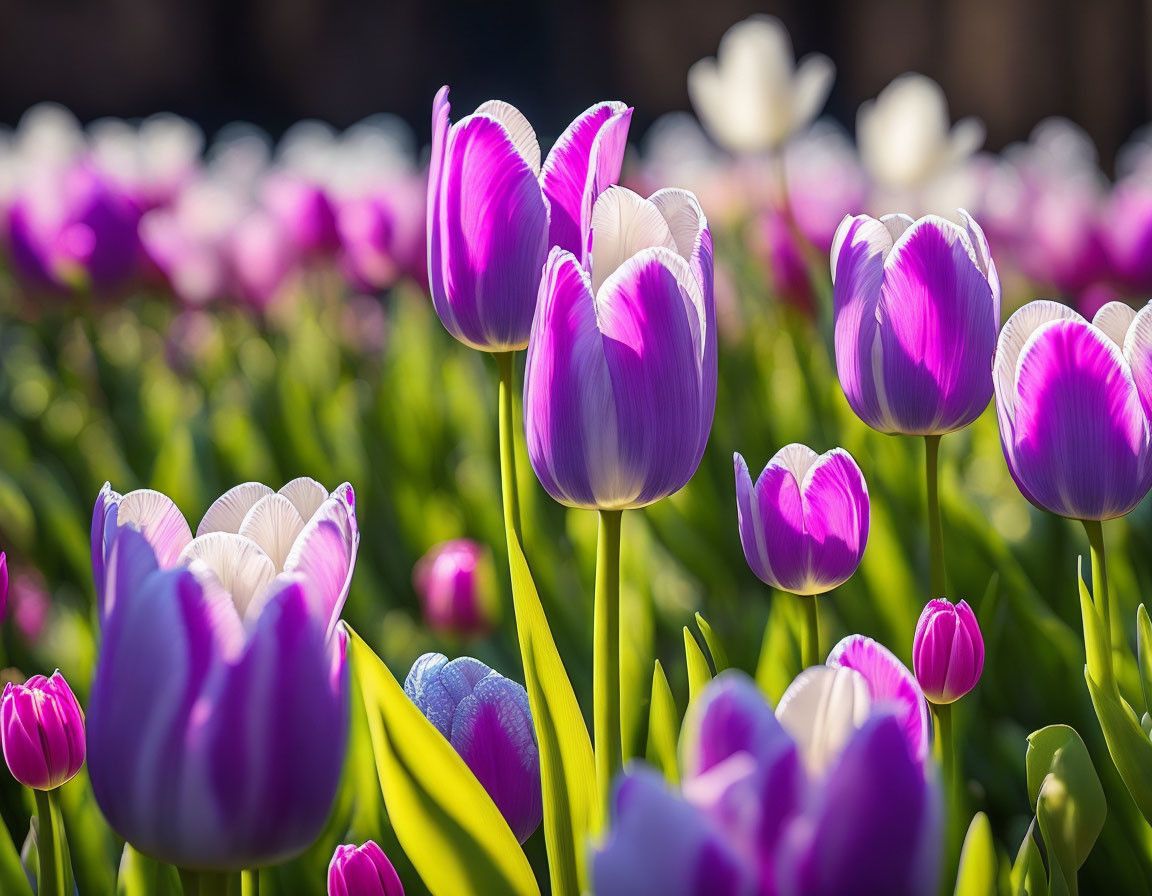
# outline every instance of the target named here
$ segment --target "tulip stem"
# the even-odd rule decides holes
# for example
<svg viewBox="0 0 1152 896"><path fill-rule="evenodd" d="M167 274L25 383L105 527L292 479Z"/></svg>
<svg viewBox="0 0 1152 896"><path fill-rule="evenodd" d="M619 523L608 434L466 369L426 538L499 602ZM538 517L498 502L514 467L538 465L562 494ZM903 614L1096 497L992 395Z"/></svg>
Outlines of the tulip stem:
<svg viewBox="0 0 1152 896"><path fill-rule="evenodd" d="M48 791L34 789L38 824L37 832L38 860L37 896L72 896L67 881L67 849L63 836L58 793L56 789Z"/></svg>
<svg viewBox="0 0 1152 896"><path fill-rule="evenodd" d="M1090 544L1093 602L1100 617L1105 649L1107 657L1107 668L1105 672L1110 682L1099 682L1102 686L1110 683L1115 688L1115 677L1113 666L1111 621L1110 620L1110 598L1107 575L1106 553L1102 525L1099 520L1081 520Z"/></svg>
<svg viewBox="0 0 1152 896"><path fill-rule="evenodd" d="M600 510L599 517L594 607L594 656L593 661L595 762L602 820L607 823L609 798L612 780L622 763L622 750L620 716L620 632L619 577L622 510Z"/></svg>
<svg viewBox="0 0 1152 896"><path fill-rule="evenodd" d="M250 869L242 872L241 881L241 896L259 896L259 871L255 869Z"/></svg>
<svg viewBox="0 0 1152 896"><path fill-rule="evenodd" d="M930 704L936 720L936 734L946 802L946 817L951 817L954 813L956 765L953 736L951 704Z"/></svg>
<svg viewBox="0 0 1152 896"><path fill-rule="evenodd" d="M801 643L802 647L801 653L802 667L807 668L820 664L820 644L818 595L797 595L803 609L803 624L804 630Z"/></svg>
<svg viewBox="0 0 1152 896"><path fill-rule="evenodd" d="M523 544L517 482L513 420L514 416L513 382L514 370L514 352L500 352L495 354L499 375L499 408L498 415L500 460L504 517L506 529L510 527L519 543Z"/></svg>
<svg viewBox="0 0 1152 896"><path fill-rule="evenodd" d="M182 886L184 896L231 896L239 892L234 875L228 872L206 871L180 868L178 871Z"/></svg>
<svg viewBox="0 0 1152 896"><path fill-rule="evenodd" d="M930 599L946 597L946 573L938 484L938 457L941 435L926 435L925 439L926 453L926 484L930 545Z"/></svg>

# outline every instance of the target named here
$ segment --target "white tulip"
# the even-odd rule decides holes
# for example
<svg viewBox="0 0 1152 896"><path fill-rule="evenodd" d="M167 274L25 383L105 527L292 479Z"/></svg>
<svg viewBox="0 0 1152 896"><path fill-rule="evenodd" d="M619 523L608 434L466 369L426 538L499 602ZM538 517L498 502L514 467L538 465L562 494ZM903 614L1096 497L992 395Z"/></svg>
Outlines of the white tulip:
<svg viewBox="0 0 1152 896"><path fill-rule="evenodd" d="M796 743L807 769L814 775L820 775L838 755L851 736L869 717L871 702L868 683L860 673L846 667L832 668L822 665L807 668L796 677L782 696L776 711L777 718Z"/></svg>
<svg viewBox="0 0 1152 896"><path fill-rule="evenodd" d="M766 16L754 16L731 27L721 40L716 58L703 59L694 64L688 74L689 95L698 115L711 136L726 149L738 153L752 153L775 149L813 121L826 101L835 73L834 65L825 55L811 54L796 64L790 39L786 29L778 19Z"/></svg>

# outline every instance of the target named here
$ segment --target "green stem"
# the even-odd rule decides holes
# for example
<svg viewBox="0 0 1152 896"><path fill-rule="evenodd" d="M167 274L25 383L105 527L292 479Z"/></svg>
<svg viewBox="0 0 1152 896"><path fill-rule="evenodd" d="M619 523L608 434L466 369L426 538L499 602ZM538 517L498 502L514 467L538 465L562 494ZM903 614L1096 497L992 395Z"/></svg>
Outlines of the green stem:
<svg viewBox="0 0 1152 896"><path fill-rule="evenodd" d="M594 607L594 647L593 670L594 724L594 747L597 784L602 819L608 820L607 810L612 779L622 763L622 751L620 717L620 637L619 572L622 511L617 510L601 510L599 516Z"/></svg>
<svg viewBox="0 0 1152 896"><path fill-rule="evenodd" d="M220 871L210 871L179 868L178 872L182 884L184 896L228 896L236 891L235 880L231 873Z"/></svg>
<svg viewBox="0 0 1152 896"><path fill-rule="evenodd" d="M937 748L942 772L947 817L951 817L954 813L956 766L952 726L952 706L948 704L931 704L936 721Z"/></svg>
<svg viewBox="0 0 1152 896"><path fill-rule="evenodd" d="M519 542L523 543L517 483L514 438L514 403L513 394L514 352L495 353L499 374L499 410L498 415L500 460L504 519L506 529L510 527Z"/></svg>
<svg viewBox="0 0 1152 896"><path fill-rule="evenodd" d="M820 644L818 595L796 595L803 609L803 632L801 644L802 648L801 652L802 668L808 668L821 663Z"/></svg>
<svg viewBox="0 0 1152 896"><path fill-rule="evenodd" d="M38 850L38 896L72 896L67 887L66 880L66 847L62 838L64 826L58 824L60 817L59 797L56 790L46 791L34 790L38 822L37 838ZM61 838L56 836L59 831Z"/></svg>
<svg viewBox="0 0 1152 896"><path fill-rule="evenodd" d="M1107 682L1098 682L1103 686L1116 687L1113 663L1110 599L1107 575L1106 553L1102 525L1099 520L1083 520L1082 524L1089 540L1091 557L1092 593L1093 602L1100 618L1107 658L1107 668L1104 673L1110 678Z"/></svg>
<svg viewBox="0 0 1152 896"><path fill-rule="evenodd" d="M941 435L929 435L925 437L926 455L926 484L931 560L930 584L931 588L930 599L946 597L946 573L938 485L938 457Z"/></svg>
<svg viewBox="0 0 1152 896"><path fill-rule="evenodd" d="M255 869L242 871L241 880L241 896L259 896L259 871Z"/></svg>

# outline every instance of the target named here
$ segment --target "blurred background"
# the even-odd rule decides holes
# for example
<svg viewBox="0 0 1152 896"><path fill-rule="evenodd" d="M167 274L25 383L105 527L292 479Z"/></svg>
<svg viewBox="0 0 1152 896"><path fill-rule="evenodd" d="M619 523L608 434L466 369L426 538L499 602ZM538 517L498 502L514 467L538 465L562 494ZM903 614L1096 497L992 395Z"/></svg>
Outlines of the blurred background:
<svg viewBox="0 0 1152 896"><path fill-rule="evenodd" d="M744 0L596 0L574 3L509 0L481 4L460 0L433 4L416 0L6 0L0 4L0 122L14 124L24 110L43 99L64 103L84 121L107 115L133 118L168 109L197 121L211 133L229 120L249 120L276 134L301 118L319 118L342 127L383 109L399 114L426 140L431 97L442 83L452 84L462 108L499 95L521 108L542 135L557 135L577 111L605 96L636 105L635 135L662 112L689 108L684 75L691 62L714 53L721 34L733 23L757 11L779 16L791 32L798 56L817 50L835 59L839 70L827 111L850 128L856 107L903 71L919 71L941 82L957 117L976 114L985 121L992 151L1025 137L1045 116L1067 116L1085 127L1099 148L1106 171L1122 143L1149 118L1152 98L1152 4L1145 0L828 0L757 3Z"/></svg>

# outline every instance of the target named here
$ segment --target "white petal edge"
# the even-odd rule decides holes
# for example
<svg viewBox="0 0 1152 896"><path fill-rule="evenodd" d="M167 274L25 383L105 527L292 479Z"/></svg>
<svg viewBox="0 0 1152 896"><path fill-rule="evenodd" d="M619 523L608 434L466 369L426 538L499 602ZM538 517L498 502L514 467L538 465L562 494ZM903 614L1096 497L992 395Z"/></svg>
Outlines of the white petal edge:
<svg viewBox="0 0 1152 896"><path fill-rule="evenodd" d="M221 495L207 510L196 531L197 537L214 532L224 532L237 533L246 514L259 499L274 492L271 488L259 482L248 482L236 486Z"/></svg>
<svg viewBox="0 0 1152 896"><path fill-rule="evenodd" d="M541 174L542 156L538 139L533 128L526 118L517 108L506 102L498 100L489 100L477 108L473 114L489 118L500 124L509 135L517 151L533 170L537 177Z"/></svg>

